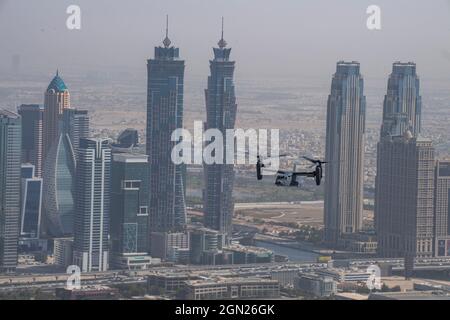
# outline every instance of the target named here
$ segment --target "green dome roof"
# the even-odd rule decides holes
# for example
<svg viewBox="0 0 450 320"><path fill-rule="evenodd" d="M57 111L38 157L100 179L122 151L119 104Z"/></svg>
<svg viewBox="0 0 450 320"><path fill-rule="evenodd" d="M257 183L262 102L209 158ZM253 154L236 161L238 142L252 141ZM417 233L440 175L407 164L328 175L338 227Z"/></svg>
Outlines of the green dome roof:
<svg viewBox="0 0 450 320"><path fill-rule="evenodd" d="M63 80L59 76L58 70L56 74L56 75L52 80L49 85L47 89L47 92L53 89L56 92L63 92L68 89Z"/></svg>

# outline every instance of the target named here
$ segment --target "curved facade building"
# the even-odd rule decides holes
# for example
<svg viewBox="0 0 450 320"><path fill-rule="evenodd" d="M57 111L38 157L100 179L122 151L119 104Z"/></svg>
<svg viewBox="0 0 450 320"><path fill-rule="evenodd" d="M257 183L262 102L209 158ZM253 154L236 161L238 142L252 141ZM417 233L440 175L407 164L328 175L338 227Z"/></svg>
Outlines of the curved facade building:
<svg viewBox="0 0 450 320"><path fill-rule="evenodd" d="M45 218L44 220L46 236L57 237L73 235L74 217L74 183L76 162L71 140L67 134L60 134L59 138L50 150L45 161L44 170L45 174L44 185L44 206Z"/></svg>

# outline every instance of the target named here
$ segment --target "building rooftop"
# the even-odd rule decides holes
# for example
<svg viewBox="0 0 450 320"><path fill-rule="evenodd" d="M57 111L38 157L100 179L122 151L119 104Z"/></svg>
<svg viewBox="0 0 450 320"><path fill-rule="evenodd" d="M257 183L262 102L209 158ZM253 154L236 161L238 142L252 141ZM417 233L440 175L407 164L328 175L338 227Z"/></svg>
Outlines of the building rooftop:
<svg viewBox="0 0 450 320"><path fill-rule="evenodd" d="M442 291L439 291L415 291L397 292L373 293L369 295L369 300L450 300L450 295Z"/></svg>
<svg viewBox="0 0 450 320"><path fill-rule="evenodd" d="M148 155L143 154L131 153L114 153L113 156L114 161L118 162L131 163L147 163L148 161Z"/></svg>
<svg viewBox="0 0 450 320"><path fill-rule="evenodd" d="M9 111L5 109L0 109L0 117L4 117L16 119L20 117L19 115L13 112Z"/></svg>
<svg viewBox="0 0 450 320"><path fill-rule="evenodd" d="M69 90L68 89L61 77L59 77L59 73L58 70L55 76L50 83L47 89L47 92L51 90L53 90L56 92L63 92L67 90Z"/></svg>
<svg viewBox="0 0 450 320"><path fill-rule="evenodd" d="M196 280L189 280L185 282L189 286L203 286L207 285L228 284L238 284L240 283L244 284L254 283L252 284L265 283L278 284L278 281L269 279L260 278L254 277L256 278L238 277L229 278L225 277L217 277L213 278L209 278Z"/></svg>

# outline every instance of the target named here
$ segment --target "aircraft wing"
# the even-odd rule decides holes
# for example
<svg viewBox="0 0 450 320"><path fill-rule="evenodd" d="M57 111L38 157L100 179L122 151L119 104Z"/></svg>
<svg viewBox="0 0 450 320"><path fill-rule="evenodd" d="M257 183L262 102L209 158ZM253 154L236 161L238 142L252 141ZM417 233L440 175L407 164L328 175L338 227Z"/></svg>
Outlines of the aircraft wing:
<svg viewBox="0 0 450 320"><path fill-rule="evenodd" d="M292 172L293 175L304 176L315 175L315 172Z"/></svg>

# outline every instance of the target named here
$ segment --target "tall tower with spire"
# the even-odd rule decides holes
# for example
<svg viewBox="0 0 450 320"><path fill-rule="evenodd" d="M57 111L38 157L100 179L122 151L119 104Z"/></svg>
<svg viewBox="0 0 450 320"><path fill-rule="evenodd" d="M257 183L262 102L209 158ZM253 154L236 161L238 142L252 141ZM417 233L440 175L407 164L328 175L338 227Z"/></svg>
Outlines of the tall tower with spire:
<svg viewBox="0 0 450 320"><path fill-rule="evenodd" d="M148 76L147 99L146 151L149 156L149 230L153 233L171 233L185 230L186 221L184 165L175 165L171 158L171 151L178 142L171 140L172 131L183 127L183 109L184 75L185 63L179 57L179 49L171 45L168 33L168 18L167 16L166 35L163 41L163 46L155 47L154 58L148 60L147 65Z"/></svg>
<svg viewBox="0 0 450 320"><path fill-rule="evenodd" d="M235 62L230 60L231 48L226 48L227 44L223 36L223 17L222 20L222 31L221 38L218 43L218 48L213 48L214 55L214 59L210 61L210 75L208 78L208 85L205 91L207 120L205 125L205 129L217 129L221 131L224 137L224 141L223 146L226 146L226 130L234 128L236 117L237 107L235 94L234 77ZM234 210L234 202L232 196L234 181L234 168L233 164L225 164L225 157L221 164L204 164L205 188L203 192L204 218L204 222L207 227L217 230L225 234L230 238L232 230L232 218ZM224 149L223 156L226 154Z"/></svg>

